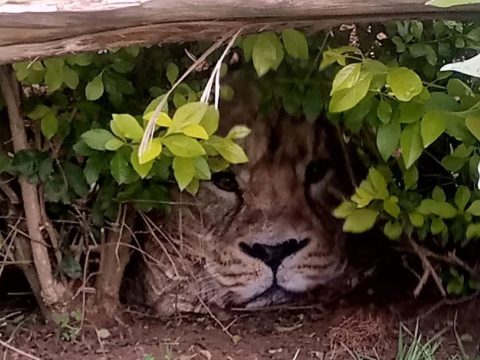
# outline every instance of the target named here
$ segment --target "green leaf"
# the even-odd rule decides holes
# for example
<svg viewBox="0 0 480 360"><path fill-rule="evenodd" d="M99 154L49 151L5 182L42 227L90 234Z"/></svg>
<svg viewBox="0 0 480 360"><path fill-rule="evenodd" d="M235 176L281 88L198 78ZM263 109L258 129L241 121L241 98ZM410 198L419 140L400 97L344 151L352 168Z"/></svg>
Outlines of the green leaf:
<svg viewBox="0 0 480 360"><path fill-rule="evenodd" d="M143 115L145 116L146 115L150 113L154 114L153 113L156 109L157 106L159 106L160 102L164 99L165 95L166 94L162 94L151 101L146 108ZM168 101L165 101L161 111L165 113L168 113Z"/></svg>
<svg viewBox="0 0 480 360"><path fill-rule="evenodd" d="M4 173L5 172L11 172L11 159L6 153L0 152L0 174Z"/></svg>
<svg viewBox="0 0 480 360"><path fill-rule="evenodd" d="M282 62L284 58L284 53L282 44L277 36L274 32L265 32L264 35L269 38L270 42L274 45L275 49L275 60L272 64L271 69L276 71Z"/></svg>
<svg viewBox="0 0 480 360"><path fill-rule="evenodd" d="M452 115L449 120L447 130L447 134L462 142L469 144L472 144L478 141L471 133L466 126L465 119L461 117Z"/></svg>
<svg viewBox="0 0 480 360"><path fill-rule="evenodd" d="M352 202L345 200L339 206L334 209L333 214L334 217L340 219L344 219L354 211L357 209L357 206Z"/></svg>
<svg viewBox="0 0 480 360"><path fill-rule="evenodd" d="M65 65L64 70L64 81L68 88L75 90L77 87L79 83L79 76L77 72L71 68Z"/></svg>
<svg viewBox="0 0 480 360"><path fill-rule="evenodd" d="M103 94L104 93L103 76L103 72L101 72L86 85L85 92L86 99L90 101L94 101L99 99Z"/></svg>
<svg viewBox="0 0 480 360"><path fill-rule="evenodd" d="M470 200L471 196L471 192L468 187L464 186L465 185L460 185L457 189L455 196L455 203L460 211L463 211Z"/></svg>
<svg viewBox="0 0 480 360"><path fill-rule="evenodd" d="M341 90L350 88L356 84L359 81L361 68L361 63L353 63L342 68L336 75L333 81L330 96L337 92Z"/></svg>
<svg viewBox="0 0 480 360"><path fill-rule="evenodd" d="M431 225L431 231L432 235L437 235L441 233L446 227L445 222L440 218L437 217L433 219Z"/></svg>
<svg viewBox="0 0 480 360"><path fill-rule="evenodd" d="M345 54L349 53L353 53L360 54L362 53L360 49L356 47L352 46L344 46L338 48L325 50L322 54L322 61L320 65L319 70L321 71L328 67L336 62L341 66L345 66L346 62L346 58Z"/></svg>
<svg viewBox="0 0 480 360"><path fill-rule="evenodd" d="M440 217L445 219L449 219L454 218L457 214L457 210L450 204L446 202L444 202L436 201L436 205L432 208L432 213Z"/></svg>
<svg viewBox="0 0 480 360"><path fill-rule="evenodd" d="M194 177L190 183L185 189L187 192L194 196L195 195L196 195L199 189L199 185L200 185L199 179Z"/></svg>
<svg viewBox="0 0 480 360"><path fill-rule="evenodd" d="M400 122L408 124L416 121L422 118L425 113L425 105L421 103L410 102L408 103L400 103L399 107L400 115Z"/></svg>
<svg viewBox="0 0 480 360"><path fill-rule="evenodd" d="M303 111L308 122L313 122L318 118L322 112L324 108L324 102L320 100L323 95L320 86L315 85L309 88L304 95L302 103Z"/></svg>
<svg viewBox="0 0 480 360"><path fill-rule="evenodd" d="M285 29L282 34L282 38L285 49L288 54L294 58L299 59L307 60L309 56L309 52L308 45L307 41L304 35L300 32L294 29Z"/></svg>
<svg viewBox="0 0 480 360"><path fill-rule="evenodd" d="M209 106L208 106L205 114L200 123L200 124L206 131L209 136L213 134L217 131L219 123L219 113L217 109L212 105L211 105Z"/></svg>
<svg viewBox="0 0 480 360"><path fill-rule="evenodd" d="M251 131L247 126L241 125L234 125L230 130L227 135L226 138L231 139L242 139L249 135Z"/></svg>
<svg viewBox="0 0 480 360"><path fill-rule="evenodd" d="M379 104L377 110L377 115L381 122L387 125L390 121L392 113L392 108L390 104L386 101L382 100Z"/></svg>
<svg viewBox="0 0 480 360"><path fill-rule="evenodd" d="M406 169L410 168L420 156L423 150L423 147L419 123L415 123L407 126L402 132L400 139L400 144L402 151L402 156L404 160Z"/></svg>
<svg viewBox="0 0 480 360"><path fill-rule="evenodd" d="M385 225L383 231L386 236L391 240L397 240L401 235L403 231L403 227L401 223L397 221L391 222L393 221L388 221Z"/></svg>
<svg viewBox="0 0 480 360"><path fill-rule="evenodd" d="M429 111L422 117L421 128L421 132L423 143L424 148L426 148L436 140L446 130L448 118L444 112L436 111Z"/></svg>
<svg viewBox="0 0 480 360"><path fill-rule="evenodd" d="M177 134L165 137L161 139L162 143L176 156L185 157L185 158L196 157L203 155L205 155L205 150L200 143L196 140L182 134Z"/></svg>
<svg viewBox="0 0 480 360"><path fill-rule="evenodd" d="M475 200L467 209L466 211L471 214L475 216L480 216L480 200Z"/></svg>
<svg viewBox="0 0 480 360"><path fill-rule="evenodd" d="M419 228L423 227L425 219L423 215L417 212L413 212L408 214L410 222L414 227Z"/></svg>
<svg viewBox="0 0 480 360"><path fill-rule="evenodd" d="M277 57L277 50L274 43L270 40L272 39L264 33L258 35L258 37L253 48L252 56L254 67L256 71L258 76L261 77L267 73L274 65L276 61Z"/></svg>
<svg viewBox="0 0 480 360"><path fill-rule="evenodd" d="M441 164L448 170L454 173L458 172L466 163L468 159L456 157L451 155L447 155L441 160Z"/></svg>
<svg viewBox="0 0 480 360"><path fill-rule="evenodd" d="M410 25L411 31L412 34L419 40L420 40L423 32L423 23L420 21L411 21Z"/></svg>
<svg viewBox="0 0 480 360"><path fill-rule="evenodd" d="M364 121L367 117L371 110L374 105L374 100L373 96L368 95L363 99L354 107L350 109L345 112L343 117L345 126L353 133L358 134L362 127Z"/></svg>
<svg viewBox="0 0 480 360"><path fill-rule="evenodd" d="M181 131L186 127L192 125L200 123L202 119L205 115L207 111L208 105L202 102L192 102L184 105L177 109L173 117L173 120L171 125L166 134L170 134Z"/></svg>
<svg viewBox="0 0 480 360"><path fill-rule="evenodd" d="M194 124L184 127L182 132L186 135L194 138L203 139L207 140L209 138L208 134L204 128L201 125L197 124Z"/></svg>
<svg viewBox="0 0 480 360"><path fill-rule="evenodd" d="M399 145L400 138L401 134L401 128L399 123L397 119L393 119L390 123L378 128L377 131L376 141L378 149L383 159L387 161Z"/></svg>
<svg viewBox="0 0 480 360"><path fill-rule="evenodd" d="M373 193L373 188L368 180L364 180L356 190L355 194L352 195L351 200L356 203L358 207L362 208L368 205L371 201L375 199L375 197Z"/></svg>
<svg viewBox="0 0 480 360"><path fill-rule="evenodd" d="M108 168L107 158L102 154L97 154L88 158L84 169L83 170L84 175L87 182L90 185L96 182L104 169Z"/></svg>
<svg viewBox="0 0 480 360"><path fill-rule="evenodd" d="M441 202L445 202L446 200L446 195L442 188L438 186L435 186L432 192L432 198L433 200Z"/></svg>
<svg viewBox="0 0 480 360"><path fill-rule="evenodd" d="M65 86L66 84L70 89L75 90L77 87L80 80L79 79L77 72L71 68L67 66L65 66L63 70Z"/></svg>
<svg viewBox="0 0 480 360"><path fill-rule="evenodd" d="M38 120L44 117L50 113L54 111L53 110L45 105L41 104L40 104L36 106L35 107L32 111L27 114L28 117L34 120Z"/></svg>
<svg viewBox="0 0 480 360"><path fill-rule="evenodd" d="M230 139L223 138L216 136L212 136L208 143L217 150L220 155L226 160L233 164L236 164L248 162L248 158L243 149L237 144Z"/></svg>
<svg viewBox="0 0 480 360"><path fill-rule="evenodd" d="M363 66L362 64L363 69L370 73L374 75L386 75L388 71L388 67L380 61L367 58L366 57L363 61Z"/></svg>
<svg viewBox="0 0 480 360"><path fill-rule="evenodd" d="M456 276L450 279L449 280L447 286L447 293L453 295L461 295L465 290L465 280L463 275L459 276Z"/></svg>
<svg viewBox="0 0 480 360"><path fill-rule="evenodd" d="M258 34L254 34L252 35L247 35L242 41L241 45L245 59L247 62L251 60L253 51L253 49L258 38Z"/></svg>
<svg viewBox="0 0 480 360"><path fill-rule="evenodd" d="M468 240L470 240L476 238L480 238L480 224L469 224L467 227L466 232L466 236Z"/></svg>
<svg viewBox="0 0 480 360"><path fill-rule="evenodd" d="M434 209L437 204L437 202L431 199L423 199L417 209L418 212L423 215L429 215L433 213Z"/></svg>
<svg viewBox="0 0 480 360"><path fill-rule="evenodd" d="M474 93L473 92L469 86L459 79L455 78L450 78L447 84L447 94L453 97L473 97Z"/></svg>
<svg viewBox="0 0 480 360"><path fill-rule="evenodd" d="M74 280L79 279L82 277L82 267L77 259L72 255L68 253L62 258L61 267L61 269L65 275L67 275L69 278ZM70 322L66 319L66 323Z"/></svg>
<svg viewBox="0 0 480 360"><path fill-rule="evenodd" d="M233 88L226 84L222 84L221 88L220 89L220 99L229 101L233 99L235 94Z"/></svg>
<svg viewBox="0 0 480 360"><path fill-rule="evenodd" d="M82 169L78 166L70 162L66 162L63 164L64 168L64 173L67 179L68 185L77 195L83 198L87 196L89 192L89 188L87 183Z"/></svg>
<svg viewBox="0 0 480 360"><path fill-rule="evenodd" d="M156 121L156 126L159 127L170 127L172 124L172 120L168 115L167 113L161 112L158 117ZM144 125L145 127L147 122L151 119L154 113L154 111L153 111L143 116L144 121L145 120Z"/></svg>
<svg viewBox="0 0 480 360"><path fill-rule="evenodd" d="M330 100L329 111L333 113L337 113L347 111L355 106L367 95L371 81L372 81L372 75L368 73L360 74L360 77L356 84L352 87L335 92Z"/></svg>
<svg viewBox="0 0 480 360"><path fill-rule="evenodd" d="M387 185L386 181L381 172L374 168L370 168L372 169L369 169L368 178L370 182L371 183L375 194L375 198L383 200L387 198L389 194L388 192Z"/></svg>
<svg viewBox="0 0 480 360"><path fill-rule="evenodd" d="M174 63L170 63L167 65L166 74L167 78L171 85L173 86L173 85L177 79L179 74L179 70L177 65Z"/></svg>
<svg viewBox="0 0 480 360"><path fill-rule="evenodd" d="M93 129L81 134L81 138L86 145L93 149L102 151L106 149L105 146L107 142L115 138L115 136L107 130L103 129Z"/></svg>
<svg viewBox="0 0 480 360"><path fill-rule="evenodd" d="M399 206L398 205L398 198L395 196L391 196L384 200L383 206L385 211L390 215L395 218L397 218L401 211Z"/></svg>
<svg viewBox="0 0 480 360"><path fill-rule="evenodd" d="M105 149L111 151L115 151L122 147L125 143L121 140L117 138L113 138L105 143Z"/></svg>
<svg viewBox="0 0 480 360"><path fill-rule="evenodd" d="M146 162L140 163L138 155L138 146L134 146L130 156L130 162L133 168L142 179L144 179L149 173L153 165L153 160ZM145 160L145 157L144 159L141 160Z"/></svg>
<svg viewBox="0 0 480 360"><path fill-rule="evenodd" d="M112 176L119 185L123 184L130 183L134 178L135 173L131 167L130 164L131 149L125 147L125 151L120 150L116 152L112 159L110 163L110 172Z"/></svg>
<svg viewBox="0 0 480 360"><path fill-rule="evenodd" d="M53 112L49 112L48 114L41 119L41 130L46 139L50 140L57 132L59 124L56 116Z"/></svg>
<svg viewBox="0 0 480 360"><path fill-rule="evenodd" d="M190 183L193 179L195 174L195 167L194 160L190 158L175 157L172 165L174 172L174 176L181 191L183 191Z"/></svg>
<svg viewBox="0 0 480 360"><path fill-rule="evenodd" d="M418 170L416 166L411 166L410 168L405 170L403 174L404 178L404 180L405 190L412 189L416 187L419 175Z"/></svg>
<svg viewBox="0 0 480 360"><path fill-rule="evenodd" d="M356 209L349 215L347 217L343 226L343 231L350 233L362 233L369 230L373 228L378 215L378 211L369 209Z"/></svg>
<svg viewBox="0 0 480 360"><path fill-rule="evenodd" d="M112 114L112 121L114 125L116 130L118 130L123 137L131 139L139 142L142 138L144 133L143 129L138 122L132 115L126 114Z"/></svg>
<svg viewBox="0 0 480 360"><path fill-rule="evenodd" d="M142 165L152 161L160 155L162 151L162 146L161 139L159 138L154 138L149 144L146 151L140 156L138 157L138 161L140 165Z"/></svg>
<svg viewBox="0 0 480 360"><path fill-rule="evenodd" d="M196 178L200 179L201 180L210 180L211 178L211 173L210 168L207 161L202 157L197 157L199 158L195 158L195 168Z"/></svg>
<svg viewBox="0 0 480 360"><path fill-rule="evenodd" d="M480 116L477 114L471 114L466 117L465 124L469 131L474 135L477 140L480 140Z"/></svg>
<svg viewBox="0 0 480 360"><path fill-rule="evenodd" d="M209 156L207 161L212 172L214 173L226 170L230 165L227 161L220 157L211 157Z"/></svg>
<svg viewBox="0 0 480 360"><path fill-rule="evenodd" d="M93 55L94 54L88 53L81 53L79 54L71 55L67 57L67 62L72 65L78 65L82 67L90 65L92 63Z"/></svg>
<svg viewBox="0 0 480 360"><path fill-rule="evenodd" d="M52 58L45 61L45 63L47 70L45 74L45 82L47 86L49 94L60 88L64 81L64 69L65 67L63 58Z"/></svg>
<svg viewBox="0 0 480 360"><path fill-rule="evenodd" d="M389 86L395 97L401 101L409 101L422 92L423 88L422 82L419 76L413 71L405 67L390 68L387 75L386 83Z"/></svg>
<svg viewBox="0 0 480 360"><path fill-rule="evenodd" d="M330 50L324 50L322 54L322 60L319 67L319 71L323 71L324 70L331 65L335 63L337 63L343 66L346 64L346 56L337 52Z"/></svg>

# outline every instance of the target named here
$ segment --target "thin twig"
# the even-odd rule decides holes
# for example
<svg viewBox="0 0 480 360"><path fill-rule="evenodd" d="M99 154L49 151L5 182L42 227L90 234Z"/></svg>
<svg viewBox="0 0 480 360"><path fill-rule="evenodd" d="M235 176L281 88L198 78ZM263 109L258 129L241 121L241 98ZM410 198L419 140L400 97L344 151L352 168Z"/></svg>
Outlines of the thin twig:
<svg viewBox="0 0 480 360"><path fill-rule="evenodd" d="M418 321L423 319L429 316L444 306L452 306L461 304L476 299L480 294L480 290L474 293L460 298L448 299L450 298L445 298L430 307L420 315L416 315L413 317L403 320L403 322L408 323L414 321Z"/></svg>
<svg viewBox="0 0 480 360"><path fill-rule="evenodd" d="M457 317L458 313L456 310L453 325L453 329L456 340L460 351L464 360L466 360L470 359L470 358L466 352L461 339L458 333L457 328Z"/></svg>
<svg viewBox="0 0 480 360"><path fill-rule="evenodd" d="M0 346L2 346L9 350L14 352L18 354L33 360L43 360L40 358L25 352L5 342L1 340L0 341Z"/></svg>
<svg viewBox="0 0 480 360"><path fill-rule="evenodd" d="M415 296L418 296L427 280L430 274L434 280L436 284L438 289L444 298L447 295L445 290L443 287L442 282L426 255L426 252L424 248L419 246L415 241L408 237L408 241L412 248L422 261L422 265L424 269L424 273L421 280L420 280L419 284L415 290Z"/></svg>
<svg viewBox="0 0 480 360"><path fill-rule="evenodd" d="M0 183L0 190L2 190L8 198L11 204L15 205L20 204L20 201L16 193L10 186L7 182L3 181L1 182Z"/></svg>
<svg viewBox="0 0 480 360"><path fill-rule="evenodd" d="M479 274L478 272L459 258L452 252L450 252L446 255L439 254L435 253L421 245L417 244L423 253L427 258L431 258L442 262L448 264L457 266L466 271L471 275L478 278ZM403 252L407 252L417 254L417 253L414 249L405 247L398 246L393 248L398 251Z"/></svg>

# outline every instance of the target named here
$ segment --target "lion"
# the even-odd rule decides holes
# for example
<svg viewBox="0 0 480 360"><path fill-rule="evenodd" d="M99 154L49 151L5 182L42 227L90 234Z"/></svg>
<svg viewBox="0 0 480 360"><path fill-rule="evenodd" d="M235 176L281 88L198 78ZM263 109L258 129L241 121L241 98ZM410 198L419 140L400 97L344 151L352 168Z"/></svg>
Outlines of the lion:
<svg viewBox="0 0 480 360"><path fill-rule="evenodd" d="M255 309L285 303L295 297L331 283L342 276L347 265L344 249L345 238L341 223L332 216L332 209L352 191L352 181L345 165L345 151L336 128L323 116L313 122L287 114L281 110L272 111L267 116L260 116L258 97L254 86L246 85L243 75L238 75L232 83L238 99L224 104L220 107L221 121L220 134L224 135L235 124L247 125L252 131L241 144L249 158L248 163L233 166L227 170L212 175L212 182L203 181L196 196L179 193L174 194L171 214L160 224L150 222L156 234L146 243L145 250L149 255L143 275L147 304L158 313L167 315L176 312L204 312L208 307Z"/></svg>

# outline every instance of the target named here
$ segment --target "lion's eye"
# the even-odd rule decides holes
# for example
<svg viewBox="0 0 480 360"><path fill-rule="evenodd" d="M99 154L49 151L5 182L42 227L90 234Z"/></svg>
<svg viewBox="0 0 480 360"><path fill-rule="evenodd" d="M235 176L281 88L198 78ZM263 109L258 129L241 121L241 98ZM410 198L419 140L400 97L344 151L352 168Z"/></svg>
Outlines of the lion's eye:
<svg viewBox="0 0 480 360"><path fill-rule="evenodd" d="M238 192L239 190L239 185L236 179L235 174L229 171L222 171L224 172L220 172L212 174L212 180L215 185L219 188L225 191L232 192Z"/></svg>
<svg viewBox="0 0 480 360"><path fill-rule="evenodd" d="M328 170L333 166L330 161L326 159L316 160L310 162L307 167L305 171L305 184L313 184L318 182L322 180L326 174Z"/></svg>

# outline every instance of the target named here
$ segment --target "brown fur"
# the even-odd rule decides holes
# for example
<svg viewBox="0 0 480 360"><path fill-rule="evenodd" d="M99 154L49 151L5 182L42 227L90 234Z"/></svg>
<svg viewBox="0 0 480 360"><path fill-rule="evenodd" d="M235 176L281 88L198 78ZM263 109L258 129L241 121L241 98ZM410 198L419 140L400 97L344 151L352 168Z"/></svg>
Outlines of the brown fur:
<svg viewBox="0 0 480 360"><path fill-rule="evenodd" d="M249 88L235 86L241 93L236 96L245 102L227 104L221 109L222 133L226 133L234 124L245 124L253 130L242 144L250 160L247 164L232 167L241 191L237 193L222 191L212 183L203 182L196 198L181 193L175 197L176 201L195 205L175 205L166 229L158 229L163 236L147 243L146 249L157 261L148 261L145 279L148 302L163 314L175 311L202 311L204 305L216 305L222 307L258 307L287 301L291 293L304 292L323 285L340 276L345 266L343 251L343 234L339 223L330 215L332 207L338 203L344 193L350 191L342 152L335 129L322 118L314 124L276 112L263 119L257 116L258 105L254 100L254 91ZM245 253L240 247L256 244L275 246L290 239L308 239L307 246L285 259L278 269L276 279L281 289L269 290L273 273L263 262ZM322 160L324 175L318 182L310 184L305 183L305 173L308 165L315 160Z"/></svg>

